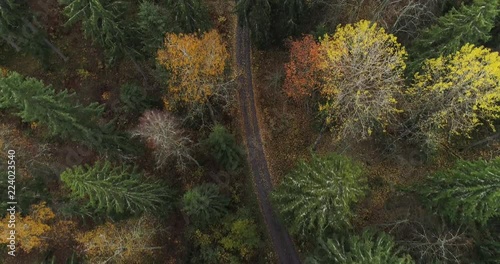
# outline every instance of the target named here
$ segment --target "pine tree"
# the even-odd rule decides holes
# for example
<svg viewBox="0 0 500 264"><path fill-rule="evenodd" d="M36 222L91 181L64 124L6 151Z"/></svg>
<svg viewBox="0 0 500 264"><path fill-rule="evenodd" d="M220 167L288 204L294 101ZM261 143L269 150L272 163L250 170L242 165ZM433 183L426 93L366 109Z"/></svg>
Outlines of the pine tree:
<svg viewBox="0 0 500 264"><path fill-rule="evenodd" d="M422 31L417 39L409 51L411 63L408 68L412 76L415 72L419 70L423 62L427 59L434 58L451 54L457 51L464 45L468 43L476 45L484 43L491 38L490 31L494 26L496 17L500 10L498 0L474 0L471 5L463 5L458 9L454 8L445 15L439 18L436 24Z"/></svg>
<svg viewBox="0 0 500 264"><path fill-rule="evenodd" d="M189 33L194 33L199 31L204 32L210 28L210 22L207 9L202 0L165 0L166 7L172 12L172 16L175 20L176 24L181 28L182 32Z"/></svg>
<svg viewBox="0 0 500 264"><path fill-rule="evenodd" d="M33 78L26 78L15 72L11 72L6 77L0 78L0 108L9 109L22 118L23 122L33 122L47 127L51 135L56 135L66 139L88 142L93 145L97 144L98 139L94 133L97 120L103 112L103 106L94 103L86 106L77 103L75 94L71 94L66 91L57 92L50 86L43 85L43 82Z"/></svg>
<svg viewBox="0 0 500 264"><path fill-rule="evenodd" d="M213 129L205 143L208 147L209 151L218 163L221 166L228 171L234 171L239 168L242 164L243 160L243 151L240 146L238 146L234 136L227 131L224 126L220 125L215 125Z"/></svg>
<svg viewBox="0 0 500 264"><path fill-rule="evenodd" d="M121 16L126 8L123 1L84 0L60 0L61 4L65 5L63 12L69 18L65 25L71 25L79 21L82 21L82 29L85 35L91 39L105 50L105 53L110 63L114 62L117 58L123 55L132 55L137 52L129 45L130 41L127 37L128 31L132 29L126 26Z"/></svg>
<svg viewBox="0 0 500 264"><path fill-rule="evenodd" d="M428 177L425 184L416 188L417 192L420 193L428 205L438 213L446 217L456 223L467 223L476 222L483 225L490 219L500 216L500 157L490 161L479 160L477 161L459 161L450 169L438 172Z"/></svg>
<svg viewBox="0 0 500 264"><path fill-rule="evenodd" d="M154 212L169 209L169 203L172 197L172 191L166 186L157 181L153 182L145 181L137 168L125 165L119 166L114 166L108 161L99 161L92 165L78 166L68 169L61 174L61 179L71 190L73 196L82 199L88 199L90 205L98 211L104 211L108 213L127 213Z"/></svg>
<svg viewBox="0 0 500 264"><path fill-rule="evenodd" d="M363 176L363 170L361 166L345 157L333 154L322 157L314 156L310 162L301 161L295 169L285 177L282 183L272 192L271 197L281 215L289 226L292 233L304 236L311 236L321 235L328 231L342 229L350 226L350 221L353 216L351 207L363 197L367 182Z"/></svg>
<svg viewBox="0 0 500 264"><path fill-rule="evenodd" d="M197 226L205 227L218 220L227 212L227 207L229 203L229 199L220 194L220 191L218 186L214 184L203 184L192 189L185 193L182 199L182 210L189 216L191 221Z"/></svg>
<svg viewBox="0 0 500 264"><path fill-rule="evenodd" d="M401 255L392 238L388 235L384 233L376 233L367 229L360 236L356 235L349 236L348 240L327 239L326 241L322 240L320 242L320 247L316 250L316 254L308 259L307 263L314 264L327 263L350 264L354 263L359 264L409 264L414 262L409 255Z"/></svg>

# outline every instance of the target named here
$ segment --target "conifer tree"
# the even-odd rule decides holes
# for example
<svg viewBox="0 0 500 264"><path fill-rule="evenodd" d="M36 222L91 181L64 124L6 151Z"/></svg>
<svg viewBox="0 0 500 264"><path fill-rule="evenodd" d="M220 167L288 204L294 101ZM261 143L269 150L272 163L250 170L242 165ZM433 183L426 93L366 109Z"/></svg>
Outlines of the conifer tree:
<svg viewBox="0 0 500 264"><path fill-rule="evenodd" d="M182 199L182 209L190 218L195 225L203 227L207 226L219 219L227 212L227 207L229 203L229 199L220 194L220 191L218 186L214 184L203 184L192 189L185 193Z"/></svg>
<svg viewBox="0 0 500 264"><path fill-rule="evenodd" d="M174 23L171 18L171 14L164 8L152 2L144 1L139 6L137 25L141 35L142 49L148 56L155 56L157 51L162 45L165 34L175 28L172 24Z"/></svg>
<svg viewBox="0 0 500 264"><path fill-rule="evenodd" d="M450 169L438 172L428 177L426 183L422 186L417 186L417 192L419 192L430 207L440 214L445 216L455 223L467 223L476 222L482 224L486 224L489 219L500 216L500 159L497 158L491 161L477 160L479 161L459 161Z"/></svg>
<svg viewBox="0 0 500 264"><path fill-rule="evenodd" d="M224 126L220 125L215 125L206 142L207 147L212 155L221 166L225 169L229 171L234 171L240 167L242 163L243 159L243 151L237 144L234 136L227 131Z"/></svg>
<svg viewBox="0 0 500 264"><path fill-rule="evenodd" d="M498 0L474 0L471 5L463 5L458 9L453 8L445 15L439 18L436 24L422 31L409 51L411 63L409 67L411 75L418 71L422 64L427 59L448 55L457 51L464 45L468 43L476 45L484 43L491 38L490 31L494 26L496 18L500 10Z"/></svg>
<svg viewBox="0 0 500 264"><path fill-rule="evenodd" d="M74 196L81 199L88 199L90 205L98 211L121 213L155 212L155 211L168 209L172 193L168 187L158 182L145 181L136 167L124 165L120 166L114 166L108 161L99 161L92 165L78 166L68 169L61 174L61 179L71 190Z"/></svg>
<svg viewBox="0 0 500 264"><path fill-rule="evenodd" d="M175 20L176 24L181 28L182 32L188 33L203 32L210 28L210 22L206 6L204 5L203 1L199 0L166 0L165 2L168 9L172 11L172 16Z"/></svg>
<svg viewBox="0 0 500 264"><path fill-rule="evenodd" d="M311 236L321 235L328 231L337 230L348 227L353 214L351 207L363 197L367 182L363 176L363 170L361 166L345 157L333 154L323 157L314 156L310 162L301 161L298 166L294 169L272 193L271 197L281 215L289 226L292 233L304 236Z"/></svg>
<svg viewBox="0 0 500 264"><path fill-rule="evenodd" d="M370 230L366 230L360 235L353 235L349 236L348 240L327 239L326 241L320 240L320 247L316 250L316 254L309 258L307 263L314 264L327 263L350 264L354 263L359 264L410 264L414 262L409 255L401 255L392 238L383 232L378 234Z"/></svg>

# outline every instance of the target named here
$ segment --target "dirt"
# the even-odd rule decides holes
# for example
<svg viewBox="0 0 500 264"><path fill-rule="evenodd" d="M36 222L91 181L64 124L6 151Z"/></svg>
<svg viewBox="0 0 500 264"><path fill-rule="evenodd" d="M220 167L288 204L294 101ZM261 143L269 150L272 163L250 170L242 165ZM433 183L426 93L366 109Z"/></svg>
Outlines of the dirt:
<svg viewBox="0 0 500 264"><path fill-rule="evenodd" d="M253 87L251 60L250 35L249 29L243 26L237 28L236 37L236 53L237 65L242 72L238 79L240 86L239 97L240 109L242 116L242 124L245 138L249 164L254 178L255 187L259 201L260 207L275 251L278 257L279 263L290 264L301 263L298 253L292 240L286 229L279 220L270 203L269 196L272 186L271 178L262 140L256 111Z"/></svg>

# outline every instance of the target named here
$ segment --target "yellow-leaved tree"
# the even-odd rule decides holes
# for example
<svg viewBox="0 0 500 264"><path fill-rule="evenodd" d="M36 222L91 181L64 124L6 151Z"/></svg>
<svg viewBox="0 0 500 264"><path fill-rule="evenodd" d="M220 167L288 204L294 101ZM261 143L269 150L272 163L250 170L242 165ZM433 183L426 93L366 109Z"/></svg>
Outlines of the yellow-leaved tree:
<svg viewBox="0 0 500 264"><path fill-rule="evenodd" d="M43 250L47 248L48 244L48 239L44 238L51 230L51 227L47 224L56 216L51 209L47 207L45 201L31 206L30 214L22 217L20 213L15 213L15 222L9 222L15 224L14 228L8 228L7 224L11 218L9 212L1 221L6 224L0 225L0 240L2 244L7 244L10 242L9 238L11 230L15 230L15 241L17 246L25 252L28 253L34 250Z"/></svg>
<svg viewBox="0 0 500 264"><path fill-rule="evenodd" d="M185 106L202 105L207 103L212 96L224 96L227 87L224 83L225 79L224 73L229 55L220 35L217 31L213 30L200 35L198 34L178 34L170 33L166 34L163 49L158 50L157 61L169 72L168 95L168 100L164 100L168 108L172 108L176 104L180 103Z"/></svg>
<svg viewBox="0 0 500 264"><path fill-rule="evenodd" d="M461 136L470 137L470 133L478 126L485 124L490 125L493 130L492 121L500 117L500 57L498 52L493 52L487 48L466 44L458 52L445 56L426 60L421 71L415 75L414 82L411 88L407 92L412 101L411 114L415 121L419 136L434 148L440 147L436 144L447 142L453 136Z"/></svg>
<svg viewBox="0 0 500 264"><path fill-rule="evenodd" d="M107 223L87 232L79 234L76 239L82 246L82 250L91 263L143 263L147 257L151 257L155 251L162 248L154 245L156 235L161 229L157 220L148 216L142 216L141 218L135 219L131 219L118 223L107 222Z"/></svg>
<svg viewBox="0 0 500 264"><path fill-rule="evenodd" d="M336 32L333 36L326 35L320 42L319 68L321 72L322 80L320 87L320 91L325 101L320 107L320 111L324 114L327 124L333 124L338 139L353 139L360 140L369 137L375 129L382 131L395 120L394 115L400 111L396 108L397 98L402 93L403 77L403 72L406 66L405 61L407 54L404 47L399 43L394 35L386 33L384 29L373 22L363 20L356 23L337 27Z"/></svg>

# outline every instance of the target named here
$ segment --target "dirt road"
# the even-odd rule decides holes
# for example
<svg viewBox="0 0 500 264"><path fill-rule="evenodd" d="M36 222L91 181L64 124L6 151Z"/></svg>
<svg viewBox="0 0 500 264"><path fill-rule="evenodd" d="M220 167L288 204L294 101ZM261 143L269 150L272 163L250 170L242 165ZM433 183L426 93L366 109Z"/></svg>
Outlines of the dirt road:
<svg viewBox="0 0 500 264"><path fill-rule="evenodd" d="M252 80L251 59L251 45L249 29L245 26L238 26L236 34L236 55L237 65L241 73L238 80L240 86L239 95L240 111L242 115L249 164L253 175L258 198L263 217L275 251L279 259L279 263L286 264L301 264L298 254L292 241L285 227L279 221L269 201L269 194L272 188L269 170L264 151L256 111Z"/></svg>

